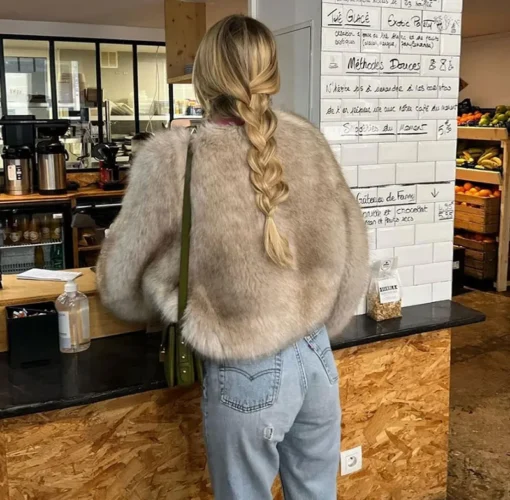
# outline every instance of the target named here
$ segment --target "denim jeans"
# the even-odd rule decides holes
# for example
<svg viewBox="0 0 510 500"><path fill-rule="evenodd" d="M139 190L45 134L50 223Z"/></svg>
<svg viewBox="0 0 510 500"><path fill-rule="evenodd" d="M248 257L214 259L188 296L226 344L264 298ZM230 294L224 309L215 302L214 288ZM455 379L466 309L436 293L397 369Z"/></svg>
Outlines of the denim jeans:
<svg viewBox="0 0 510 500"><path fill-rule="evenodd" d="M207 362L205 366L204 395L202 404L209 469L216 500L272 500L271 487L279 472L286 500L336 500L336 484L340 455L340 414L338 376L326 329L322 327L289 348L269 357L252 361Z"/></svg>

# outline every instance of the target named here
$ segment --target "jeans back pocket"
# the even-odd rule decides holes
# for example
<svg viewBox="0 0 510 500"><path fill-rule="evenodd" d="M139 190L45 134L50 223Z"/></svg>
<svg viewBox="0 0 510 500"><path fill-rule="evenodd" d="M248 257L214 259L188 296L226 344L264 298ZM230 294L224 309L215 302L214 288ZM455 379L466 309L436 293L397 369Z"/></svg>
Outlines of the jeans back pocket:
<svg viewBox="0 0 510 500"><path fill-rule="evenodd" d="M329 338L326 327L324 326L315 331L315 332L304 339L310 348L316 353L328 377L331 384L337 383L339 377Z"/></svg>
<svg viewBox="0 0 510 500"><path fill-rule="evenodd" d="M277 398L280 386L282 367L282 358L280 353L262 359L239 361L230 361L221 363L219 369L220 393L221 403L233 409L245 413L250 413L269 408L274 404Z"/></svg>

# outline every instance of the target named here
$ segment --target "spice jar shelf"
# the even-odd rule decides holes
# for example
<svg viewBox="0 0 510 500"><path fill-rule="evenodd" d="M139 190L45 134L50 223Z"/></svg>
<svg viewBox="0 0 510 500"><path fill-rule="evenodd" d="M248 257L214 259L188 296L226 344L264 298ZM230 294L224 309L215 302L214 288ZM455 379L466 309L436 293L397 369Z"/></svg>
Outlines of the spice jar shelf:
<svg viewBox="0 0 510 500"><path fill-rule="evenodd" d="M5 245L1 246L0 245L0 250L25 248L36 247L45 246L58 245L62 244L62 241L56 240L51 240L53 241L46 242L42 242L30 244Z"/></svg>

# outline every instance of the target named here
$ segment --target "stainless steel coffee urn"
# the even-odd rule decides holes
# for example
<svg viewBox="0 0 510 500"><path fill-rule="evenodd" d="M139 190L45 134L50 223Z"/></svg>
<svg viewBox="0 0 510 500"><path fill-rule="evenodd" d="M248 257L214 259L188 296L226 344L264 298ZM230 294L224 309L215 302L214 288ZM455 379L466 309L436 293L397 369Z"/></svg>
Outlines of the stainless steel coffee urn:
<svg viewBox="0 0 510 500"><path fill-rule="evenodd" d="M5 193L11 195L26 195L32 192L33 167L32 164L33 159L31 149L27 146L16 146L18 147L6 146L2 155L4 165L5 181Z"/></svg>
<svg viewBox="0 0 510 500"><path fill-rule="evenodd" d="M66 166L67 152L64 146L56 137L52 139L40 141L37 145L38 169L39 190L40 194L45 195L65 194L67 191Z"/></svg>

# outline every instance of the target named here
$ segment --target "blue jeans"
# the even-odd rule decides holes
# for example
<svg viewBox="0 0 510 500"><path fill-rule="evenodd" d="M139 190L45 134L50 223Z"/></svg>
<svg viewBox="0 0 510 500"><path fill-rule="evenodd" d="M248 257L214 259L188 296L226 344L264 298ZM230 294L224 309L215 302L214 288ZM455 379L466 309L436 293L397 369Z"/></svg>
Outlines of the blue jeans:
<svg viewBox="0 0 510 500"><path fill-rule="evenodd" d="M253 361L206 362L205 366L204 395L202 404L209 469L216 500L272 500L271 488L279 472L286 500L336 500L336 484L340 455L340 414L338 376L326 329L322 327L296 344L277 354Z"/></svg>

